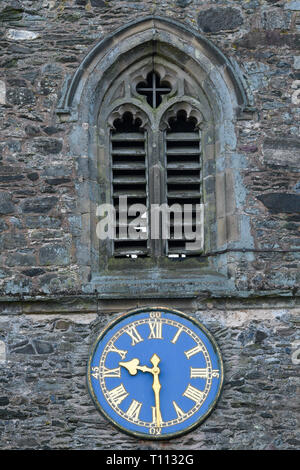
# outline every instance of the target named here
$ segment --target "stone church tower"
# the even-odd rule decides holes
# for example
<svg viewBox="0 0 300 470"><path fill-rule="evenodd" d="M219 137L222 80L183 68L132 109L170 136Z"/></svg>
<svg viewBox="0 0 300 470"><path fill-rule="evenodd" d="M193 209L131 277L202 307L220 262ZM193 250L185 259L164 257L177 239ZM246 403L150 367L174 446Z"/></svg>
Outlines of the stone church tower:
<svg viewBox="0 0 300 470"><path fill-rule="evenodd" d="M0 133L0 449L158 449L171 450L222 449L299 449L299 372L300 192L299 119L300 105L300 0L244 0L236 1L169 0L2 0L0 7ZM224 365L223 389L212 415L189 433L163 442L137 438L122 432L95 408L86 385L86 369L91 348L99 333L121 314L139 307L173 308L202 323L218 342ZM200 220L192 224L200 236L190 250L185 240L174 237L176 223L170 224L171 237L149 237L150 206L175 203L200 205ZM121 230L120 195L131 203L144 205L147 237L117 237ZM114 204L118 222L117 233L102 240L100 224L103 204Z"/></svg>

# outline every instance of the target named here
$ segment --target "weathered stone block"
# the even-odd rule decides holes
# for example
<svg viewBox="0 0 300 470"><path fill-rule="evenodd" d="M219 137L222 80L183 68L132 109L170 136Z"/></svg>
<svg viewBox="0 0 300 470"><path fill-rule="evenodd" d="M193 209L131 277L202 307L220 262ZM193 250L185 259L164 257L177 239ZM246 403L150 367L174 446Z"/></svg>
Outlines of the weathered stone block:
<svg viewBox="0 0 300 470"><path fill-rule="evenodd" d="M58 79L62 78L63 74L63 70L61 66L55 63L46 63L48 64L43 65L41 69L41 73L46 76L54 78L54 79Z"/></svg>
<svg viewBox="0 0 300 470"><path fill-rule="evenodd" d="M58 198L54 196L45 196L43 197L29 198L22 202L21 204L21 208L24 213L33 213L42 214L48 212L55 207L58 201Z"/></svg>
<svg viewBox="0 0 300 470"><path fill-rule="evenodd" d="M37 137L35 136L40 135L41 132L39 127L30 125L28 125L25 127L25 131L28 136L33 137Z"/></svg>
<svg viewBox="0 0 300 470"><path fill-rule="evenodd" d="M16 5L7 6L0 11L0 22L4 22L19 21L23 18L23 11L24 11L21 5L19 4L14 4Z"/></svg>
<svg viewBox="0 0 300 470"><path fill-rule="evenodd" d="M45 216L27 216L25 220L26 226L31 229L42 228L46 228L55 229L61 227L61 220L57 218Z"/></svg>
<svg viewBox="0 0 300 470"><path fill-rule="evenodd" d="M44 137L46 138L35 138L32 144L33 150L43 155L55 154L59 153L62 150L63 144L61 140L54 138L48 138Z"/></svg>
<svg viewBox="0 0 300 470"><path fill-rule="evenodd" d="M6 349L5 342L1 340L0 341L0 365L2 362L2 364L6 362Z"/></svg>
<svg viewBox="0 0 300 470"><path fill-rule="evenodd" d="M61 129L57 128L59 127L51 126L42 126L43 131L48 135L50 136L59 132L60 132Z"/></svg>
<svg viewBox="0 0 300 470"><path fill-rule="evenodd" d="M11 87L26 87L27 85L25 80L21 78L13 77L7 79L7 84Z"/></svg>
<svg viewBox="0 0 300 470"><path fill-rule="evenodd" d="M105 0L91 0L91 6L94 7L103 7L107 6Z"/></svg>
<svg viewBox="0 0 300 470"><path fill-rule="evenodd" d="M275 214L280 213L300 213L300 195L296 194L284 193L268 193L256 197L267 207L270 212Z"/></svg>
<svg viewBox="0 0 300 470"><path fill-rule="evenodd" d="M30 344L28 340L25 340L13 346L11 350L11 353L22 354L29 354L31 355L36 353L32 345L33 344Z"/></svg>
<svg viewBox="0 0 300 470"><path fill-rule="evenodd" d="M51 77L45 77L41 79L39 88L40 94L46 96L50 94L55 92L56 86L56 84L53 78Z"/></svg>
<svg viewBox="0 0 300 470"><path fill-rule="evenodd" d="M15 105L21 106L28 105L32 105L34 104L36 100L35 95L33 91L29 89L24 87L19 87L21 88L9 88L6 95L7 97L7 102L12 104Z"/></svg>
<svg viewBox="0 0 300 470"><path fill-rule="evenodd" d="M239 220L237 216L235 215L230 215L226 217L227 235L227 240L228 242L232 242L239 241L240 237L240 233Z"/></svg>
<svg viewBox="0 0 300 470"><path fill-rule="evenodd" d="M3 396L1 397L0 398L0 406L5 406L9 404L9 398L7 396Z"/></svg>
<svg viewBox="0 0 300 470"><path fill-rule="evenodd" d="M299 49L300 45L300 34L287 34L277 31L252 31L247 33L240 39L235 42L235 46L250 49L256 49L261 46L280 47L288 46L293 49Z"/></svg>
<svg viewBox="0 0 300 470"><path fill-rule="evenodd" d="M26 239L23 233L22 232L20 233L4 233L4 234L0 236L0 245L2 249L6 250L11 250L17 248L22 248L26 247Z"/></svg>
<svg viewBox="0 0 300 470"><path fill-rule="evenodd" d="M300 171L300 163L299 159L300 145L300 139L291 137L281 136L276 138L271 138L267 137L264 141L263 145L264 161L266 165L275 165L279 167L287 167L294 171Z"/></svg>
<svg viewBox="0 0 300 470"><path fill-rule="evenodd" d="M0 80L0 104L5 104L6 102L6 85L4 81Z"/></svg>
<svg viewBox="0 0 300 470"><path fill-rule="evenodd" d="M35 172L31 172L33 173L29 173L26 175L29 180L33 181L33 182L38 180L39 178L39 174Z"/></svg>
<svg viewBox="0 0 300 470"><path fill-rule="evenodd" d="M50 244L44 246L40 248L39 252L39 256L40 264L45 266L50 265L58 265L56 266L68 265L70 262L70 254L69 249L65 246L57 244Z"/></svg>
<svg viewBox="0 0 300 470"><path fill-rule="evenodd" d="M290 22L290 20L288 16L288 12L285 12L278 8L274 8L276 9L265 10L262 15L262 19L263 27L266 30L284 29L288 29Z"/></svg>
<svg viewBox="0 0 300 470"><path fill-rule="evenodd" d="M296 70L300 70L300 55L296 56L294 56L294 61L293 66Z"/></svg>
<svg viewBox="0 0 300 470"><path fill-rule="evenodd" d="M52 186L55 186L63 184L64 185L68 183L70 183L71 179L69 178L62 177L60 178L50 178L46 179L46 183Z"/></svg>
<svg viewBox="0 0 300 470"><path fill-rule="evenodd" d="M0 232L2 232L8 229L8 225L6 224L4 220L0 219Z"/></svg>
<svg viewBox="0 0 300 470"><path fill-rule="evenodd" d="M57 320L55 323L55 328L59 330L65 331L69 329L71 325L71 323L70 321L62 320Z"/></svg>
<svg viewBox="0 0 300 470"><path fill-rule="evenodd" d="M230 7L217 7L215 8L210 8L204 11L201 11L198 16L198 25L200 29L204 32L209 32L215 33L220 31L233 30L242 25L244 21L241 13L239 9Z"/></svg>
<svg viewBox="0 0 300 470"><path fill-rule="evenodd" d="M50 354L54 351L54 347L52 344L45 341L39 340L33 340L32 343L35 349L37 354Z"/></svg>
<svg viewBox="0 0 300 470"><path fill-rule="evenodd" d="M21 272L26 276L33 277L35 277L45 273L45 270L40 268L30 268L32 269L27 269ZM35 263L30 263L33 264Z"/></svg>
<svg viewBox="0 0 300 470"><path fill-rule="evenodd" d="M284 8L288 10L299 11L300 11L300 0L294 0L290 1L286 1L284 5Z"/></svg>
<svg viewBox="0 0 300 470"><path fill-rule="evenodd" d="M40 37L40 34L33 32L34 31L23 30L9 29L6 33L6 38L10 40L32 40L36 39Z"/></svg>
<svg viewBox="0 0 300 470"><path fill-rule="evenodd" d="M0 214L4 215L9 214L11 214L15 212L15 206L13 202L12 203L12 198L10 194L7 192L0 191Z"/></svg>
<svg viewBox="0 0 300 470"><path fill-rule="evenodd" d="M34 251L29 252L25 252L17 251L19 252L10 253L7 255L6 264L8 266L34 266L36 263L36 258L33 252Z"/></svg>
<svg viewBox="0 0 300 470"><path fill-rule="evenodd" d="M191 3L192 0L176 0L176 5L177 5L182 8L184 8Z"/></svg>

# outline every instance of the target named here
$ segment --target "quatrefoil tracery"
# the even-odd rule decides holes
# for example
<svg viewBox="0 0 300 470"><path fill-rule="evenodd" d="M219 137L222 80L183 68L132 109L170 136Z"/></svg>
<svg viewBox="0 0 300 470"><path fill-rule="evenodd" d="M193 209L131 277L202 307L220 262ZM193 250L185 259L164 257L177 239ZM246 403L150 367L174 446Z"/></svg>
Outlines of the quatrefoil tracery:
<svg viewBox="0 0 300 470"><path fill-rule="evenodd" d="M155 71L153 70L147 74L146 80L138 83L136 87L136 90L138 94L146 96L147 101L149 105L153 108L157 108L161 104L163 95L168 94L172 91L172 87L168 81L161 81L161 76Z"/></svg>

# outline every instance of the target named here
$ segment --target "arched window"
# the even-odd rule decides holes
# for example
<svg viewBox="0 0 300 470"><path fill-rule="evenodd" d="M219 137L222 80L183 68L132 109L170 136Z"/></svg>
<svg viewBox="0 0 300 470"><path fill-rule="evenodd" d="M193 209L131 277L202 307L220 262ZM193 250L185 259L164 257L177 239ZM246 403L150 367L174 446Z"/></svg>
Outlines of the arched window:
<svg viewBox="0 0 300 470"><path fill-rule="evenodd" d="M137 63L125 70L118 80L119 85L117 91L112 83L113 94L108 93L99 111L99 128L106 137L105 148L110 150L110 156L104 161L105 172L108 176L105 186L105 199L102 203L111 203L115 209L116 225L114 236L107 244L108 256L137 258L166 256L171 258L191 256L201 253L203 249L203 213L201 137L201 126L203 119L201 111L201 103L189 95L189 90L185 83L187 79L179 69L164 64L165 59L152 54L147 58L143 58L141 66ZM127 83L131 84L127 89L126 95L121 97ZM191 86L195 85L189 76L188 81Z"/></svg>
<svg viewBox="0 0 300 470"><path fill-rule="evenodd" d="M105 297L150 296L159 291L160 296L194 296L210 287L229 290L228 259L221 254L242 244L245 233L241 234L239 209L234 187L234 173L230 165L236 146L235 123L242 114L248 100L243 85L243 78L234 65L211 43L203 36L170 19L147 17L123 27L94 47L65 88L58 111L63 120L69 120L73 127L70 133L70 149L78 158L78 211L81 216L83 229L78 245L78 257L89 271L91 280L86 290L96 290ZM116 226L113 235L103 240L96 234L101 204L111 204L115 211ZM123 209L126 201L126 217Z"/></svg>

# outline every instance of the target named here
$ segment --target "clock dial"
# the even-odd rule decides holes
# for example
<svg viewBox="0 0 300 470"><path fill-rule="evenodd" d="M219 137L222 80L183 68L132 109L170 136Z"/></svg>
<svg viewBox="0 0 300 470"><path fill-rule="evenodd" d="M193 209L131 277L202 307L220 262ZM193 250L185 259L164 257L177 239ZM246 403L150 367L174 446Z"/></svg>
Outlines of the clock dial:
<svg viewBox="0 0 300 470"><path fill-rule="evenodd" d="M129 312L119 317L100 334L92 348L87 369L87 378L88 388L95 405L107 418L124 431L143 438L164 439L175 437L192 429L207 417L212 410L219 396L223 381L223 367L220 351L211 334L196 320L180 312L164 308L145 308Z"/></svg>

